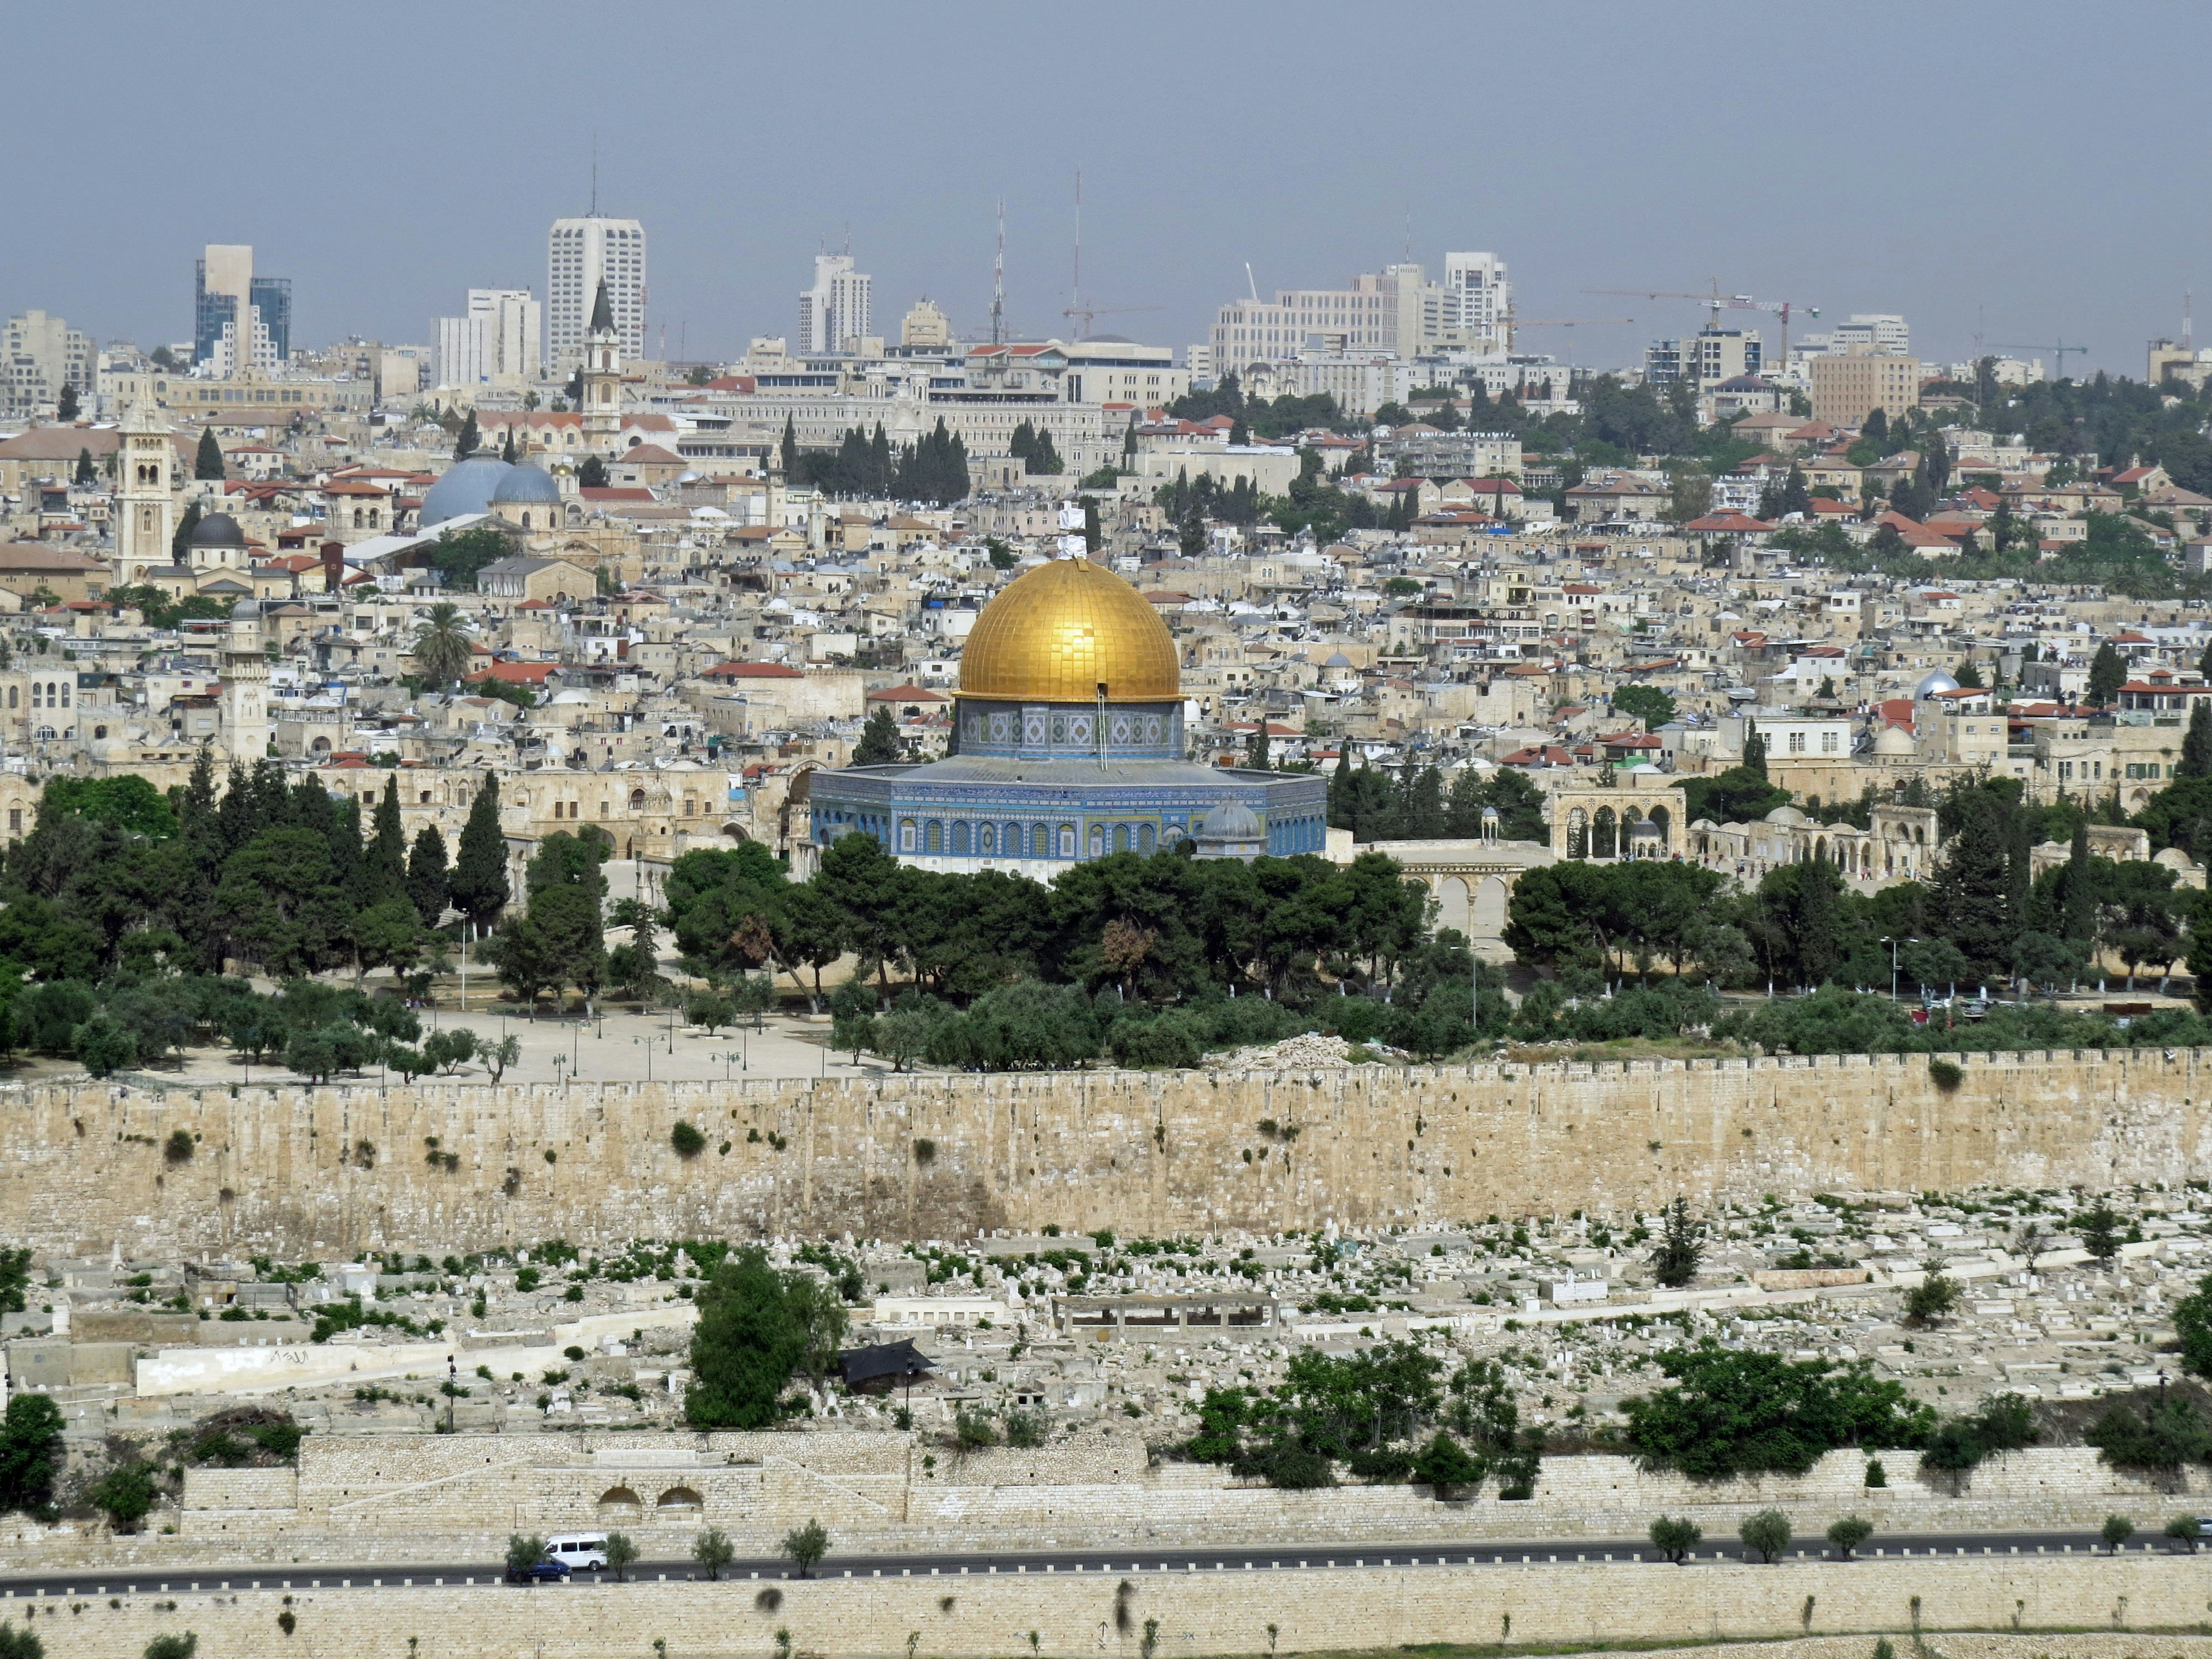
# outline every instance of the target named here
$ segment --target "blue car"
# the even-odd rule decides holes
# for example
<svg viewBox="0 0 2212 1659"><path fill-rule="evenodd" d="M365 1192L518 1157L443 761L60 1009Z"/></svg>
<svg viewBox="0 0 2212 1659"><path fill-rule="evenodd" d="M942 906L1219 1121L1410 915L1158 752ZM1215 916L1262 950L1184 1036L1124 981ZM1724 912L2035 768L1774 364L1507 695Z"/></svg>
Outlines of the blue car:
<svg viewBox="0 0 2212 1659"><path fill-rule="evenodd" d="M525 1584L549 1581L561 1581L571 1577L571 1568L564 1563L552 1559L542 1559L525 1567L507 1567L505 1574L507 1582Z"/></svg>

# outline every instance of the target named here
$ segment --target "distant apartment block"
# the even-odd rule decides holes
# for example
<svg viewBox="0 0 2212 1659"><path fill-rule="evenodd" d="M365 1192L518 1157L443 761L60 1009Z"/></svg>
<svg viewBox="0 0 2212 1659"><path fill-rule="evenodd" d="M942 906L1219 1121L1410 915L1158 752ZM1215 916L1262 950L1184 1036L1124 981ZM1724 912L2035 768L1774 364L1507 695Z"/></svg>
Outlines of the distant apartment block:
<svg viewBox="0 0 2212 1659"><path fill-rule="evenodd" d="M1863 424L1870 411L1879 407L1888 418L1903 413L1918 404L1922 365L1915 357L1898 356L1856 355L1817 356L1808 362L1812 419L1855 429Z"/></svg>
<svg viewBox="0 0 2212 1659"><path fill-rule="evenodd" d="M9 319L0 336L0 411L13 416L30 416L57 404L64 386L73 386L88 404L94 387L95 352L90 337L69 327L64 319L32 309Z"/></svg>
<svg viewBox="0 0 2212 1659"><path fill-rule="evenodd" d="M437 319L439 384L449 387L519 384L538 378L540 365L541 306L529 289L469 289L465 315Z"/></svg>
<svg viewBox="0 0 2212 1659"><path fill-rule="evenodd" d="M1448 252L1443 282L1431 282L1419 264L1395 264L1380 272L1359 274L1343 289L1279 290L1271 302L1249 297L1221 307L1212 332L1209 352L1217 374L1243 370L1255 362L1283 362L1310 350L1341 355L1379 350L1403 359L1445 349L1504 350L1511 293L1505 264L1489 252Z"/></svg>
<svg viewBox="0 0 2212 1659"><path fill-rule="evenodd" d="M556 374L565 375L581 365L592 310L600 282L605 282L623 359L635 361L645 356L645 313L647 267L646 235L640 221L592 216L556 220L549 234L547 294L543 307L545 328L544 362Z"/></svg>

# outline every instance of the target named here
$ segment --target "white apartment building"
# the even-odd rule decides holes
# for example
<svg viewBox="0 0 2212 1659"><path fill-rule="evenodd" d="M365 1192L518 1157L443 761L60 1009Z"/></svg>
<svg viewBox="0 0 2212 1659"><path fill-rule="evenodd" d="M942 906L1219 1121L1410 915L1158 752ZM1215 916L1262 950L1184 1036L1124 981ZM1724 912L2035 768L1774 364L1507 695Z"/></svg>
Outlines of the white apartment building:
<svg viewBox="0 0 2212 1659"><path fill-rule="evenodd" d="M94 386L94 348L88 336L69 328L64 319L34 309L9 318L0 335L0 412L27 416L55 404L64 385L73 386L88 405Z"/></svg>
<svg viewBox="0 0 2212 1659"><path fill-rule="evenodd" d="M565 375L581 365L592 310L599 283L605 282L623 358L635 360L645 356L645 310L647 290L647 247L645 234L639 221L591 216L556 220L549 236L547 295L543 307L545 331L544 363L556 374Z"/></svg>
<svg viewBox="0 0 2212 1659"><path fill-rule="evenodd" d="M872 333L872 276L858 271L850 254L816 255L814 283L799 295L797 349L800 355L851 351Z"/></svg>
<svg viewBox="0 0 2212 1659"><path fill-rule="evenodd" d="M1838 324L1830 332L1803 335L1794 349L1805 356L1878 354L1902 356L1911 355L1910 331L1905 317L1890 313L1854 313L1846 323Z"/></svg>
<svg viewBox="0 0 2212 1659"><path fill-rule="evenodd" d="M516 384L538 379L540 368L541 306L530 289L469 289L465 315L438 319L438 384L449 388Z"/></svg>
<svg viewBox="0 0 2212 1659"><path fill-rule="evenodd" d="M1252 298L1231 301L1219 309L1210 340L1210 355L1215 373L1242 372L1255 362L1280 362L1309 349L1340 355L1379 351L1406 359L1443 349L1503 349L1510 295L1504 263L1488 253L1447 253L1445 282L1431 283L1419 264L1395 264L1379 273L1362 273L1342 290L1279 290L1272 302Z"/></svg>
<svg viewBox="0 0 2212 1659"><path fill-rule="evenodd" d="M1142 344L1112 337L1064 343L1066 397L1070 402L1096 404L1121 403L1148 409L1169 403L1190 390L1190 371L1175 367L1170 348Z"/></svg>

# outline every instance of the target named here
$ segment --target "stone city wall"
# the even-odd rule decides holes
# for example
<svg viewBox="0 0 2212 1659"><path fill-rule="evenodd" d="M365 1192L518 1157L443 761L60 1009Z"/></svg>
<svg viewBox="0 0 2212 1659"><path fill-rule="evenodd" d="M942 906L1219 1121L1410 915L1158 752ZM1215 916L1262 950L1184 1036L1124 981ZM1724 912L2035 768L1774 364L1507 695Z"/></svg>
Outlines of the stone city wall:
<svg viewBox="0 0 2212 1659"><path fill-rule="evenodd" d="M384 1248L440 1253L558 1237L601 1246L632 1239L799 1233L959 1239L991 1228L1109 1227L1126 1235L1382 1225L1585 1209L1601 1214L1765 1193L2170 1182L2212 1176L2211 1050L1965 1056L1960 1087L1939 1089L1922 1055L1459 1068L1370 1066L1299 1074L1110 1072L715 1083L170 1090L82 1085L0 1090L0 1237L67 1253L349 1255ZM679 1118L703 1131L707 1150L687 1162L669 1144ZM165 1146L179 1127L198 1137L190 1159L170 1162Z"/></svg>
<svg viewBox="0 0 2212 1659"><path fill-rule="evenodd" d="M781 1584L772 1606L755 1582L611 1583L550 1589L381 1578L309 1589L310 1571L289 1569L293 1589L245 1589L246 1574L173 1583L167 1593L44 1598L31 1621L50 1659L105 1659L140 1652L156 1634L191 1631L206 1655L298 1653L318 1659L377 1659L416 1652L442 1659L597 1659L628 1656L769 1657L783 1630L802 1659L887 1659L910 1652L933 1659L1032 1653L1052 1659L1138 1659L1152 1624L1162 1659L1498 1643L1509 1653L1523 1644L1817 1636L1843 1632L2094 1632L1940 1644L1938 1652L1980 1659L2131 1659L2202 1655L2207 1582L2202 1560L2168 1553L2119 1557L2013 1557L1688 1566L1541 1563L1519 1568L1350 1565L1337 1569L872 1577L867 1569ZM1832 1643L1803 1646L1802 1659L1835 1659L1853 1650ZM0 1617L21 1618L30 1603L0 1601ZM277 1620L289 1611L297 1624L288 1638Z"/></svg>

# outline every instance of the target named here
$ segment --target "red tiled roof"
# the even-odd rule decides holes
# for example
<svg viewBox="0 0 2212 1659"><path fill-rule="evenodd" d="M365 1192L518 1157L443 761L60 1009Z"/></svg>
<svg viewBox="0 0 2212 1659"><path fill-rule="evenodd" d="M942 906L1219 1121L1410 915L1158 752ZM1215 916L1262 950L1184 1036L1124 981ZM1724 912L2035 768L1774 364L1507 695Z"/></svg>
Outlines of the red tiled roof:
<svg viewBox="0 0 2212 1659"><path fill-rule="evenodd" d="M490 678L507 684L533 687L542 686L548 677L560 666L556 662L495 662L466 677L468 684Z"/></svg>

